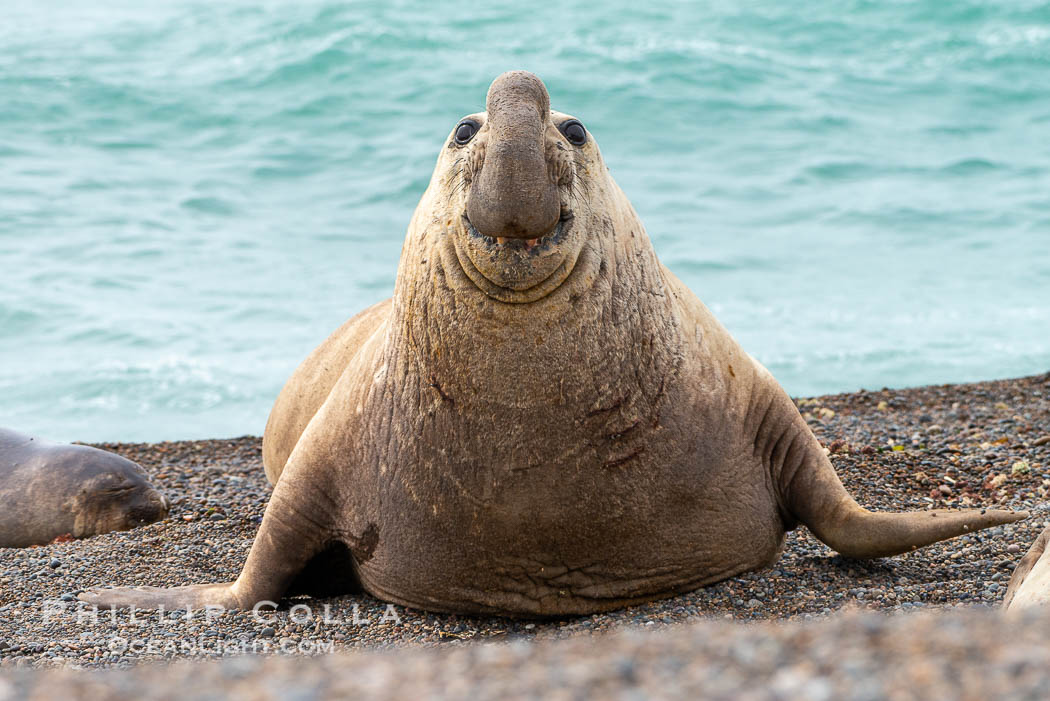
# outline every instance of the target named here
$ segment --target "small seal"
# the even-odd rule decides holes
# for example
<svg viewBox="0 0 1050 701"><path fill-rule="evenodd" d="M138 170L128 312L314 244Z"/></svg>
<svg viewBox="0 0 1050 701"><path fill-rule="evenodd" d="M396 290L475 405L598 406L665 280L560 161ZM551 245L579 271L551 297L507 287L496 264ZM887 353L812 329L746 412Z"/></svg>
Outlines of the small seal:
<svg viewBox="0 0 1050 701"><path fill-rule="evenodd" d="M1003 609L1012 613L1030 608L1050 605L1050 550L1050 525L1035 540L1027 553L1018 563L1009 582L1003 602Z"/></svg>
<svg viewBox="0 0 1050 701"><path fill-rule="evenodd" d="M275 487L246 563L236 582L182 587L94 589L80 599L100 606L245 608L288 594L364 590L380 599L428 610L524 616L587 614L674 595L776 562L788 531L803 523L821 540L850 558L879 558L1027 516L1005 511L931 511L901 514L868 512L852 500L795 404L766 370L746 354L695 295L659 262L637 213L610 175L593 136L576 117L552 110L544 83L528 72L499 75L488 91L486 111L465 116L451 129L408 230L392 298L353 317L310 355L288 380L271 413L264 436L264 469Z"/></svg>
<svg viewBox="0 0 1050 701"><path fill-rule="evenodd" d="M168 501L151 487L143 470L137 464L118 455L87 446L50 443L0 427L0 547L23 547L48 543L64 535L81 538L117 530L125 530L163 519L168 513Z"/></svg>

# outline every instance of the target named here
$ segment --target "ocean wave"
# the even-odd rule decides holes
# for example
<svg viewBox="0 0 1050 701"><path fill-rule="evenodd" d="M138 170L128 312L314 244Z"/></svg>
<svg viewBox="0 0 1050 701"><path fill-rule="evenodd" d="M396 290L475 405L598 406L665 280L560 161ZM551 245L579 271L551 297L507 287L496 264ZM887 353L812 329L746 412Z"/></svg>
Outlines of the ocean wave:
<svg viewBox="0 0 1050 701"><path fill-rule="evenodd" d="M1048 177L1043 135L1050 116L1050 14L1045 3L990 0L816 3L564 3L528 6L504 0L457 12L419 3L255 2L203 3L171 0L157 4L70 2L58 13L44 4L14 3L0 29L0 240L0 421L62 439L145 439L258 433L282 381L314 345L354 312L390 294L406 227L444 140L460 117L483 107L487 85L502 69L528 68L547 80L554 107L579 115L600 144L605 160L641 215L662 259L710 305L733 333L795 393L993 377L1046 370L1050 285Z"/></svg>

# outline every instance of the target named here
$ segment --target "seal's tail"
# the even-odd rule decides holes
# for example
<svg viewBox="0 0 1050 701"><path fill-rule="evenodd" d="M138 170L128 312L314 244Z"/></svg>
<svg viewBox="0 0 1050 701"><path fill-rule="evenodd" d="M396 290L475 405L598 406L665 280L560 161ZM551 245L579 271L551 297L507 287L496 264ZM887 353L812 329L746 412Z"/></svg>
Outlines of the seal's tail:
<svg viewBox="0 0 1050 701"><path fill-rule="evenodd" d="M989 509L971 510L936 510L902 513L874 513L863 508L846 492L829 459L791 401L784 395L788 405L780 408L790 416L789 427L767 453L782 508L788 516L807 526L819 539L843 555L854 558L873 558L894 555L970 532L1027 518L1029 513Z"/></svg>

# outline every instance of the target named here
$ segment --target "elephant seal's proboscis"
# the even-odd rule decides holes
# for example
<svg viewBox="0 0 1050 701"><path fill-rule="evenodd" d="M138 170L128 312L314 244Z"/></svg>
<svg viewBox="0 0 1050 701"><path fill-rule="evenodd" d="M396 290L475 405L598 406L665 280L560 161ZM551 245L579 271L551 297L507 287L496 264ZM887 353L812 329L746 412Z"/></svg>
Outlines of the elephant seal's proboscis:
<svg viewBox="0 0 1050 701"><path fill-rule="evenodd" d="M1027 514L993 510L895 514L867 512L850 497L794 403L765 369L744 352L695 295L659 262L639 217L609 174L592 134L573 116L550 110L548 91L534 74L512 71L497 78L488 91L487 110L461 119L443 145L434 174L409 226L392 299L364 310L339 329L301 364L276 400L264 436L264 467L275 488L243 570L235 582L164 589L141 587L90 590L80 597L99 606L247 608L292 592L321 593L363 590L383 600L435 611L548 616L597 612L679 593L774 563L789 531L801 523L838 552L856 558L885 557L975 530L1024 518Z"/></svg>
<svg viewBox="0 0 1050 701"><path fill-rule="evenodd" d="M133 462L113 453L82 445L56 444L6 429L0 429L0 547L22 547L45 544L63 536L81 538L119 530L125 530L164 519L169 509L169 501L151 486L142 468Z"/></svg>

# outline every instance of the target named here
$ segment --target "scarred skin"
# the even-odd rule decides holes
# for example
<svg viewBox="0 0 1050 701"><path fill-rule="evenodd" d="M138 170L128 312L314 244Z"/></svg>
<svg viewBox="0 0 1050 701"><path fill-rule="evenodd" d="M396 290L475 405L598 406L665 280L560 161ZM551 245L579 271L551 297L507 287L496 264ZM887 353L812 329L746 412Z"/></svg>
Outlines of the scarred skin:
<svg viewBox="0 0 1050 701"><path fill-rule="evenodd" d="M46 544L63 535L81 538L117 530L125 530L164 519L168 512L168 501L151 486L145 474L138 465L116 454L81 445L55 444L0 427L0 547L23 547Z"/></svg>
<svg viewBox="0 0 1050 701"><path fill-rule="evenodd" d="M289 593L363 589L380 599L428 610L530 616L592 613L683 592L776 562L788 531L802 522L831 547L850 557L882 557L967 532L1027 516L998 510L874 515L852 501L796 407L768 372L741 349L701 302L659 262L637 215L608 172L591 134L578 146L561 132L571 117L551 110L544 85L532 74L516 71L498 77L489 90L486 112L469 116L480 129L463 144L452 131L409 227L393 297L355 316L308 357L277 398L264 435L264 464L275 489L244 570L234 583L169 589L129 588L89 591L80 598L102 606L221 606L245 608ZM345 544L348 567L332 565L333 544Z"/></svg>

